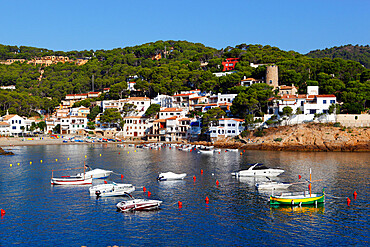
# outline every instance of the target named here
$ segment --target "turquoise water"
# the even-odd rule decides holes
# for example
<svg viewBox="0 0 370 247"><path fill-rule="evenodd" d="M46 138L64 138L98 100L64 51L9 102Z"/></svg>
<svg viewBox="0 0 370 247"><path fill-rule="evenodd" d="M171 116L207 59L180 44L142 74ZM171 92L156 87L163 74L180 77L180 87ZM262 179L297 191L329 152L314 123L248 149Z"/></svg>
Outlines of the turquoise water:
<svg viewBox="0 0 370 247"><path fill-rule="evenodd" d="M120 148L113 145L99 145L60 145L13 147L14 156L0 156L0 207L7 212L0 220L0 246L18 245L23 246L137 246L149 245L154 246L259 246L263 245L276 246L292 245L327 246L369 246L369 153L310 153L288 152L246 151L241 155L235 152L223 152L211 155L179 151L175 149L147 150L131 148ZM82 167L84 162L91 166L115 171L118 175L112 175L108 180L122 182L119 173L124 175L123 182L134 184L138 189L132 194L138 198L148 198L142 189L143 185L152 193L150 198L164 201L160 210L149 212L123 213L117 212L115 206L122 198L100 198L90 197L87 186L50 186L51 169ZM313 191L321 191L324 187L327 194L325 205L320 207L286 207L270 208L267 194L258 193L254 187L255 179L235 179L229 173L246 167L245 163L263 163L271 167L279 167L286 171L275 180L287 182L299 182L298 176L309 179L309 168L312 168L312 180L323 180L313 183ZM183 181L155 181L158 173L168 171L189 174ZM299 184L292 186L291 191L307 189L307 184ZM351 198L351 207L347 206L346 197ZM177 202L183 202L183 207L179 210ZM355 190L358 196L356 201L352 195ZM205 197L209 197L209 204L205 203ZM54 175L69 175L61 172ZM94 183L103 183L95 179Z"/></svg>

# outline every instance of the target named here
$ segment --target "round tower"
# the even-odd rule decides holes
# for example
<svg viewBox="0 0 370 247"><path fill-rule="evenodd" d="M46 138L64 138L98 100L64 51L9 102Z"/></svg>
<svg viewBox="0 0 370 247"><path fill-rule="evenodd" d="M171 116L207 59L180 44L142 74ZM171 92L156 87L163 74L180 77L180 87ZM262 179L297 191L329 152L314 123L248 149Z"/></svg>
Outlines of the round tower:
<svg viewBox="0 0 370 247"><path fill-rule="evenodd" d="M269 65L268 67L267 65L266 76L266 84L273 87L274 91L278 86L278 66L276 65Z"/></svg>

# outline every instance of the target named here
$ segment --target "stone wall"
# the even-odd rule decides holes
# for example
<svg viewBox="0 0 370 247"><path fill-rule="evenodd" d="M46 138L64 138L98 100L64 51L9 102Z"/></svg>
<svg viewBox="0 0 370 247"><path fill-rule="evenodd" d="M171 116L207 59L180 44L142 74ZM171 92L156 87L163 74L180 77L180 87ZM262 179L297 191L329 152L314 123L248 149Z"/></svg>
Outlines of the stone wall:
<svg viewBox="0 0 370 247"><path fill-rule="evenodd" d="M359 115L351 114L339 114L335 117L337 117L337 122L339 122L342 126L349 127L370 127L370 114L357 114Z"/></svg>

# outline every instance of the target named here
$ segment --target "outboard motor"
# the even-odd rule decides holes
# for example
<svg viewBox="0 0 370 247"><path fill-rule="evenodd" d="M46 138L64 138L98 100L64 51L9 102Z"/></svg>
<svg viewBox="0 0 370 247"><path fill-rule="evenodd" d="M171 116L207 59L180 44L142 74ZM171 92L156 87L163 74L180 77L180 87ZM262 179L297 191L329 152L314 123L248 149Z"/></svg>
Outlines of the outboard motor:
<svg viewBox="0 0 370 247"><path fill-rule="evenodd" d="M96 199L100 199L99 198L101 194L101 193L98 189L95 193L96 195Z"/></svg>

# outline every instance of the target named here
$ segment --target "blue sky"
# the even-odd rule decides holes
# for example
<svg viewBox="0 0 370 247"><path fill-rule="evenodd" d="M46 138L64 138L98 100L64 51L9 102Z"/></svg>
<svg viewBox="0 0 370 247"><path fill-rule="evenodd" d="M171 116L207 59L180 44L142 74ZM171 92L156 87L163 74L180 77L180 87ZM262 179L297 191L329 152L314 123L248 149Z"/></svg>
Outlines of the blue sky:
<svg viewBox="0 0 370 247"><path fill-rule="evenodd" d="M304 54L312 50L328 48L348 44L368 45L370 40L370 22L369 18L370 0L354 0L350 1L338 0L309 0L286 0L265 1L261 0L230 1L208 0L167 1L141 0L92 0L86 1L76 0L50 1L8 0L0 0L1 11L0 34L0 43L5 45L30 46L64 51L77 50L103 49L107 50L119 47L133 46L160 40L186 40L219 49L244 43L276 46L284 50L293 50Z"/></svg>

